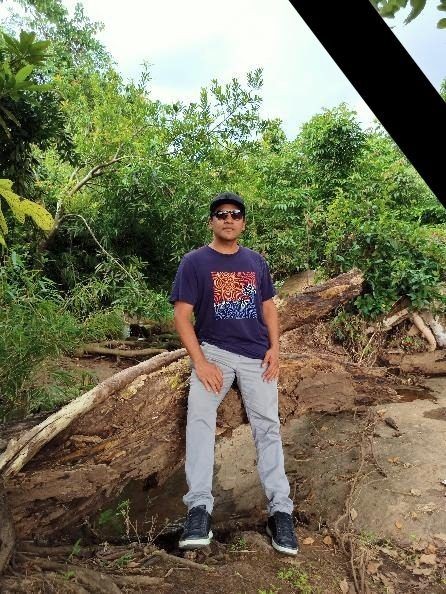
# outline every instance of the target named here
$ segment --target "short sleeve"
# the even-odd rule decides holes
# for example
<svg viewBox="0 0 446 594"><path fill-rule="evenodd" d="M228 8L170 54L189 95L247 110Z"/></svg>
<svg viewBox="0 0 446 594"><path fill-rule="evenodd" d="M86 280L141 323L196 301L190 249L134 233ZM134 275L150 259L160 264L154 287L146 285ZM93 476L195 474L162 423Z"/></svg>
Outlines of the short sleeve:
<svg viewBox="0 0 446 594"><path fill-rule="evenodd" d="M262 270L261 279L260 290L262 302L271 299L277 293L273 283L268 265L265 259L262 256L261 263L261 272Z"/></svg>
<svg viewBox="0 0 446 594"><path fill-rule="evenodd" d="M189 257L185 256L181 261L174 280L171 293L169 299L170 303L174 303L177 301L183 301L193 305L197 302L198 294L198 285L196 271Z"/></svg>

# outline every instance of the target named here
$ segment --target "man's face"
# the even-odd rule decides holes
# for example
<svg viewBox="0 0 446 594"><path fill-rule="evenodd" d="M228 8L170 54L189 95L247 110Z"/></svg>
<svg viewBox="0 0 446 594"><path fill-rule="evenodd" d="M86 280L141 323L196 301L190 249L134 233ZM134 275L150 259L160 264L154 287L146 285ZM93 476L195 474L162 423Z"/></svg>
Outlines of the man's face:
<svg viewBox="0 0 446 594"><path fill-rule="evenodd" d="M215 237L225 241L237 239L241 233L245 230L246 223L244 218L237 220L234 219L230 213L224 218L220 219L213 215L209 222L209 226L212 230ZM214 210L219 211L224 211L241 210L238 205L230 203L223 203Z"/></svg>

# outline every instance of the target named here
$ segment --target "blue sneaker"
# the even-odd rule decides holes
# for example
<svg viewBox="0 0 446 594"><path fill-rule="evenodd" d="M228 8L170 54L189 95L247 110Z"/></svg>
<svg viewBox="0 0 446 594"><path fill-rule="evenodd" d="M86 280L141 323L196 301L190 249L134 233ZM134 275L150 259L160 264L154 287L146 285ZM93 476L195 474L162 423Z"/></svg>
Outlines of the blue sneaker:
<svg viewBox="0 0 446 594"><path fill-rule="evenodd" d="M298 543L291 514L278 511L268 518L266 529L267 534L272 538L272 545L274 549L282 553L290 555L296 555L299 549Z"/></svg>
<svg viewBox="0 0 446 594"><path fill-rule="evenodd" d="M198 549L209 545L211 541L213 534L210 529L211 525L211 516L207 511L205 505L200 505L190 509L187 514L186 520L184 525L184 529L179 542L179 548L184 549Z"/></svg>

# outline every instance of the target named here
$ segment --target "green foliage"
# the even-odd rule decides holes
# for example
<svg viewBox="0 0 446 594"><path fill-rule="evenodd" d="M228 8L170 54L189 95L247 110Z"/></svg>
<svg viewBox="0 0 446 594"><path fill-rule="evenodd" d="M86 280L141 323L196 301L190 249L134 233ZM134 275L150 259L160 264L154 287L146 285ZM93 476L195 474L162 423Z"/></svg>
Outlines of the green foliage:
<svg viewBox="0 0 446 594"><path fill-rule="evenodd" d="M12 191L12 182L7 179L0 179L0 197L4 198L10 208L13 215L20 223L24 223L27 215L31 217L36 225L41 229L48 232L54 224L53 216L42 206L27 199L23 199ZM8 226L2 211L0 201L0 244L6 247L5 235L8 233Z"/></svg>
<svg viewBox="0 0 446 594"><path fill-rule="evenodd" d="M277 577L291 585L300 594L315 594L316 592L314 588L310 585L308 574L304 571L298 568L294 567L283 569L278 571Z"/></svg>
<svg viewBox="0 0 446 594"><path fill-rule="evenodd" d="M45 52L49 45L48 41L35 41L36 34L21 31L18 41L0 30L0 125L7 137L11 140L11 133L8 126L13 124L21 128L21 123L10 109L5 105L5 99L10 99L15 102L19 100L23 93L34 91L42 92L48 89L47 85L34 82L31 78L35 65L41 64L47 56Z"/></svg>
<svg viewBox="0 0 446 594"><path fill-rule="evenodd" d="M119 339L123 337L124 323L123 312L119 310L114 309L110 310L102 310L92 314L83 322L82 334L84 342L103 341L109 339Z"/></svg>
<svg viewBox="0 0 446 594"><path fill-rule="evenodd" d="M41 301L36 303L23 301L9 304L0 310L0 378L1 390L0 411L2 415L20 415L47 407L49 403L40 382L46 361L71 351L79 343L80 333L78 322L57 304L50 301Z"/></svg>
<svg viewBox="0 0 446 594"><path fill-rule="evenodd" d="M121 501L113 508L107 508L101 511L98 518L98 526L102 528L106 528L117 534L123 534L125 530L126 520L128 518L130 511L130 501L127 499Z"/></svg>
<svg viewBox="0 0 446 594"><path fill-rule="evenodd" d="M68 307L78 318L84 318L108 308L123 312L132 317L156 319L165 319L172 316L172 307L169 303L167 293L157 292L148 288L141 270L144 263L133 257L124 270L111 261L102 262L95 267L95 275L82 282L76 284L67 300ZM119 329L115 313L115 317L111 316L108 320L113 330Z"/></svg>
<svg viewBox="0 0 446 594"><path fill-rule="evenodd" d="M78 539L74 544L71 552L68 558L68 561L71 561L73 557L77 556L80 554L81 550L81 545L82 539Z"/></svg>
<svg viewBox="0 0 446 594"><path fill-rule="evenodd" d="M71 353L82 341L82 329L77 320L65 310L64 303L53 282L41 276L40 271L31 269L28 255L12 251L0 269L0 416L5 417L15 417L42 410L49 410L69 400L87 390L92 384L92 379L89 375L63 371L58 364L57 358L64 353Z"/></svg>
<svg viewBox="0 0 446 594"><path fill-rule="evenodd" d="M430 229L422 229L418 224L396 219L386 207L385 201L377 199L373 200L365 196L354 202L341 192L328 208L327 222L326 265L329 274L338 274L357 266L364 272L367 285L366 293L356 299L357 308L366 316L373 316L385 312L401 296L408 296L415 308L424 308L437 299L442 300L438 287L439 283L443 280L446 261L446 248L440 243L433 243Z"/></svg>
<svg viewBox="0 0 446 594"><path fill-rule="evenodd" d="M230 545L229 550L233 552L241 551L246 549L247 547L247 543L245 538L241 536L240 537L234 538L234 539Z"/></svg>
<svg viewBox="0 0 446 594"><path fill-rule="evenodd" d="M371 0L372 4L377 8L382 16L386 18L394 18L397 12L407 6L409 0ZM407 24L414 20L424 9L426 5L426 0L410 0L411 10L404 22ZM439 0L439 3L436 8L441 11L446 11L446 0ZM437 28L446 28L446 19L442 18L437 23Z"/></svg>
<svg viewBox="0 0 446 594"><path fill-rule="evenodd" d="M60 99L54 92L47 76L47 82L43 82L44 78L43 69L48 56L49 41L35 41L37 35L33 32L21 31L17 40L0 29L0 175L15 180L16 187L22 192L31 193L31 182L37 162L33 152L33 147L47 148L53 143L67 158L71 148L70 139L64 128L64 122L60 106Z"/></svg>

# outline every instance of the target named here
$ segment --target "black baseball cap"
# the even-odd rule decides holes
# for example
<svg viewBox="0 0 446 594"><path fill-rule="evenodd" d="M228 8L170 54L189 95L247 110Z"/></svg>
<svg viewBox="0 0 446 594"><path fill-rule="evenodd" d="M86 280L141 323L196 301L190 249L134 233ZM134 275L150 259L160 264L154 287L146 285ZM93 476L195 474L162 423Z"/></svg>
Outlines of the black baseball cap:
<svg viewBox="0 0 446 594"><path fill-rule="evenodd" d="M229 192L226 192L219 194L213 198L210 204L210 211L211 217L219 205L226 203L230 203L237 206L241 209L244 215L245 213L245 206L244 201L242 197L236 194Z"/></svg>

